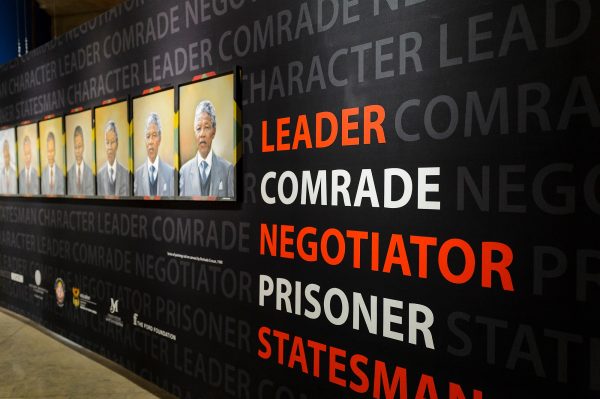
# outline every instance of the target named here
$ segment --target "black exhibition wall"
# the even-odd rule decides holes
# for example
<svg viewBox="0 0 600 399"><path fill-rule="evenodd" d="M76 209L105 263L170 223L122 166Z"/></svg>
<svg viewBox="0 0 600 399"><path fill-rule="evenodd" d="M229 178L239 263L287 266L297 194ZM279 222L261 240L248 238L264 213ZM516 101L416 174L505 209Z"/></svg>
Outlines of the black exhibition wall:
<svg viewBox="0 0 600 399"><path fill-rule="evenodd" d="M241 70L241 158L237 166L238 200L233 202L2 197L0 201L0 304L118 363L176 395L187 398L597 398L600 394L600 336L597 304L600 299L600 255L597 232L600 203L599 19L597 2L591 0L501 1L372 0L257 1L243 0L185 0L176 1L129 1L0 69L0 125L14 125L101 104L105 99L134 97L151 87L177 86L203 74ZM66 292L64 306L58 306L55 285L60 277Z"/></svg>

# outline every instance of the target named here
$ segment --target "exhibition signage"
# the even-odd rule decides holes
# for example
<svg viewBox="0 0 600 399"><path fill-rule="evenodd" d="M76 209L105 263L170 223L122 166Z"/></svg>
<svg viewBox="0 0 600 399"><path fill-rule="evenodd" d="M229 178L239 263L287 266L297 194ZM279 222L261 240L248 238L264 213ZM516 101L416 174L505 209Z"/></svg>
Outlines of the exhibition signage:
<svg viewBox="0 0 600 399"><path fill-rule="evenodd" d="M128 1L0 68L0 139L2 143L0 217L0 304L117 363L181 398L471 398L597 398L600 394L600 319L594 303L600 303L600 252L596 233L600 211L599 6L590 0L444 2L437 0L338 0L288 1L212 0ZM122 181L110 177L121 170Z"/></svg>

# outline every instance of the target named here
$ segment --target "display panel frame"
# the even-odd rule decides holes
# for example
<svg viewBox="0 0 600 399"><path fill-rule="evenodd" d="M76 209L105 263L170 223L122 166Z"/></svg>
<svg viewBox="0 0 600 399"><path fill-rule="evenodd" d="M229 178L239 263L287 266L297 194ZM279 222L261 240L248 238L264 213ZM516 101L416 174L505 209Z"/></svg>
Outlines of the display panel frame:
<svg viewBox="0 0 600 399"><path fill-rule="evenodd" d="M133 159L131 125L131 106L129 97L125 97L120 99L113 99L105 101L93 108L94 127L96 138L95 142L96 158L96 185L98 198L113 199L122 199L132 197L133 179ZM105 137L105 132L108 121L113 121L115 125L117 137L117 144L112 140L112 146L116 145L114 170L115 176L115 191L113 195L111 192L111 187L109 187L107 157L108 159ZM125 106L125 110L118 110L114 108ZM105 117L99 113L107 112L109 115ZM112 113L106 110L115 109ZM122 147L126 147L125 151Z"/></svg>
<svg viewBox="0 0 600 399"><path fill-rule="evenodd" d="M17 147L16 128L13 126L0 127L0 195L9 196L14 196L18 195L18 172L19 168L18 163ZM5 151L6 151L9 164L7 169L5 163Z"/></svg>
<svg viewBox="0 0 600 399"><path fill-rule="evenodd" d="M41 195L52 197L59 196L66 196L66 162L65 149L64 116L49 115L38 122L38 130L40 146L41 190ZM47 175L48 171L47 167L48 153L47 149L48 145L48 135L52 132L55 139L55 164L58 168L54 184L50 183L50 177ZM53 131L46 131L45 126L50 126ZM53 184L55 188L51 188Z"/></svg>
<svg viewBox="0 0 600 399"><path fill-rule="evenodd" d="M96 165L95 136L93 114L92 108L85 109L79 108L64 116L65 142L66 165L67 169L66 177L67 181L67 185L66 189L68 197L92 197L96 195ZM78 184L75 164L76 160L76 149L73 148L79 143L75 143L75 129L81 127L83 140L82 159L83 165L81 169L81 177L82 181ZM89 126L81 126L86 123Z"/></svg>
<svg viewBox="0 0 600 399"><path fill-rule="evenodd" d="M18 176L18 183L19 185L18 192L20 196L27 196L40 195L41 191L40 183L41 179L41 165L40 154L39 127L37 122L25 121L16 127L17 147L17 162L19 167ZM29 181L29 189L27 190L26 168L25 137L29 137L29 150L31 158L29 166L33 167L32 171L35 171L35 175L33 185ZM30 133L29 130L35 130ZM30 172L30 180L31 178L31 170Z"/></svg>
<svg viewBox="0 0 600 399"><path fill-rule="evenodd" d="M239 77L242 71L238 68L219 74L199 75L189 82L177 86L177 92L179 139L179 159L182 165L179 171L179 199L205 201L236 201L239 196L238 171L241 158L241 145L239 145L241 118L241 109L238 104ZM208 117L204 121L208 124L207 128L212 131L212 138L202 129L195 131L203 113L206 118L209 113L214 113L216 127L212 127ZM209 167L206 179L202 179L202 153L209 157L214 165ZM209 101L212 106L207 106L203 101ZM199 106L205 109L200 111Z"/></svg>
<svg viewBox="0 0 600 399"><path fill-rule="evenodd" d="M151 89L131 99L130 118L132 140L133 188L132 196L138 199L177 199L178 156L177 147L178 140L177 123L176 87L170 86L168 87ZM155 176L156 192L154 192L151 184L149 167L144 168L149 157L156 153L154 160L158 162L157 166L158 170L154 172ZM148 122L152 114L158 115L158 119L161 126L157 145L156 120L149 124ZM146 142L146 126L154 125L151 139Z"/></svg>

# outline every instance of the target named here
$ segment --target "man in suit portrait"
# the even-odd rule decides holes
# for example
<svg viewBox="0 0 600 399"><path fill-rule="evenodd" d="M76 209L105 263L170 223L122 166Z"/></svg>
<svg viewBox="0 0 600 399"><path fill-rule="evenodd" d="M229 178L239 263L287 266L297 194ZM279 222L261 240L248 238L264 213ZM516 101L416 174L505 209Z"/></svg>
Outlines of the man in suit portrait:
<svg viewBox="0 0 600 399"><path fill-rule="evenodd" d="M158 154L162 135L162 129L159 116L155 113L151 113L147 120L145 128L145 142L147 154L147 160L135 171L134 180L134 195L139 196L173 196L175 191L175 187L174 168L161 160Z"/></svg>
<svg viewBox="0 0 600 399"><path fill-rule="evenodd" d="M65 188L64 175L60 168L55 164L55 159L56 147L54 132L49 132L47 138L47 166L42 170L41 187L42 195L51 195L55 194L60 195L65 195Z"/></svg>
<svg viewBox="0 0 600 399"><path fill-rule="evenodd" d="M1 170L0 175L0 194L17 194L17 181L16 170L10 166L10 161L11 163L10 150L8 140L5 139L3 143L3 150L4 164Z"/></svg>
<svg viewBox="0 0 600 399"><path fill-rule="evenodd" d="M94 195L94 183L92 169L83 161L84 147L84 138L82 129L79 125L74 128L73 138L75 161L69 169L67 173L67 190L69 195Z"/></svg>
<svg viewBox="0 0 600 399"><path fill-rule="evenodd" d="M130 196L130 171L117 161L118 139L118 134L116 124L113 120L109 120L104 129L104 137L106 152L106 162L98 172L97 178L98 192L99 195L105 195Z"/></svg>
<svg viewBox="0 0 600 399"><path fill-rule="evenodd" d="M186 162L181 169L179 183L181 196L195 196L193 195L224 197L234 197L234 168L230 162L218 156L212 149L212 142L216 134L217 128L216 112L212 103L206 99L197 105L194 118L194 131L198 150L195 157Z"/></svg>
<svg viewBox="0 0 600 399"><path fill-rule="evenodd" d="M30 137L26 135L23 140L23 151L25 166L20 170L19 177L19 188L21 194L39 194L39 188L38 171L32 164L32 146Z"/></svg>

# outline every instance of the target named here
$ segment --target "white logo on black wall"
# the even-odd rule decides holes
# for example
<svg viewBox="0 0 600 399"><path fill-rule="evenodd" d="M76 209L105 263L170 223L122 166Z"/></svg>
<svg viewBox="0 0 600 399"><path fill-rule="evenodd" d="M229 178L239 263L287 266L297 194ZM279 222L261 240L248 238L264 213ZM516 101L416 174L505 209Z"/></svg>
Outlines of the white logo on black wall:
<svg viewBox="0 0 600 399"><path fill-rule="evenodd" d="M90 296L86 294L79 291L79 288L78 290L79 296L78 301L79 299L79 306L75 303L75 291L73 291L74 304L76 308L79 307L79 310L80 309L93 314L97 315L98 311L92 308L98 304L96 302L92 301Z"/></svg>
<svg viewBox="0 0 600 399"><path fill-rule="evenodd" d="M155 326L149 324L145 322L139 320L139 316L138 313L133 313L133 325L144 329L153 333L175 341L176 341L176 335L172 333L163 330Z"/></svg>
<svg viewBox="0 0 600 399"><path fill-rule="evenodd" d="M118 313L119 310L118 309L119 300L118 299L110 298L111 303L110 306L110 312L111 314Z"/></svg>
<svg viewBox="0 0 600 399"><path fill-rule="evenodd" d="M43 300L45 295L47 294L48 290L41 287L42 279L42 275L40 271L36 269L34 275L34 280L35 284L30 283L29 286L30 288L33 292L33 297L39 300Z"/></svg>
<svg viewBox="0 0 600 399"><path fill-rule="evenodd" d="M115 314L119 312L119 299L111 298L110 299L109 313L106 315L105 320L106 322L117 326L123 328L124 324L120 316L119 316Z"/></svg>

